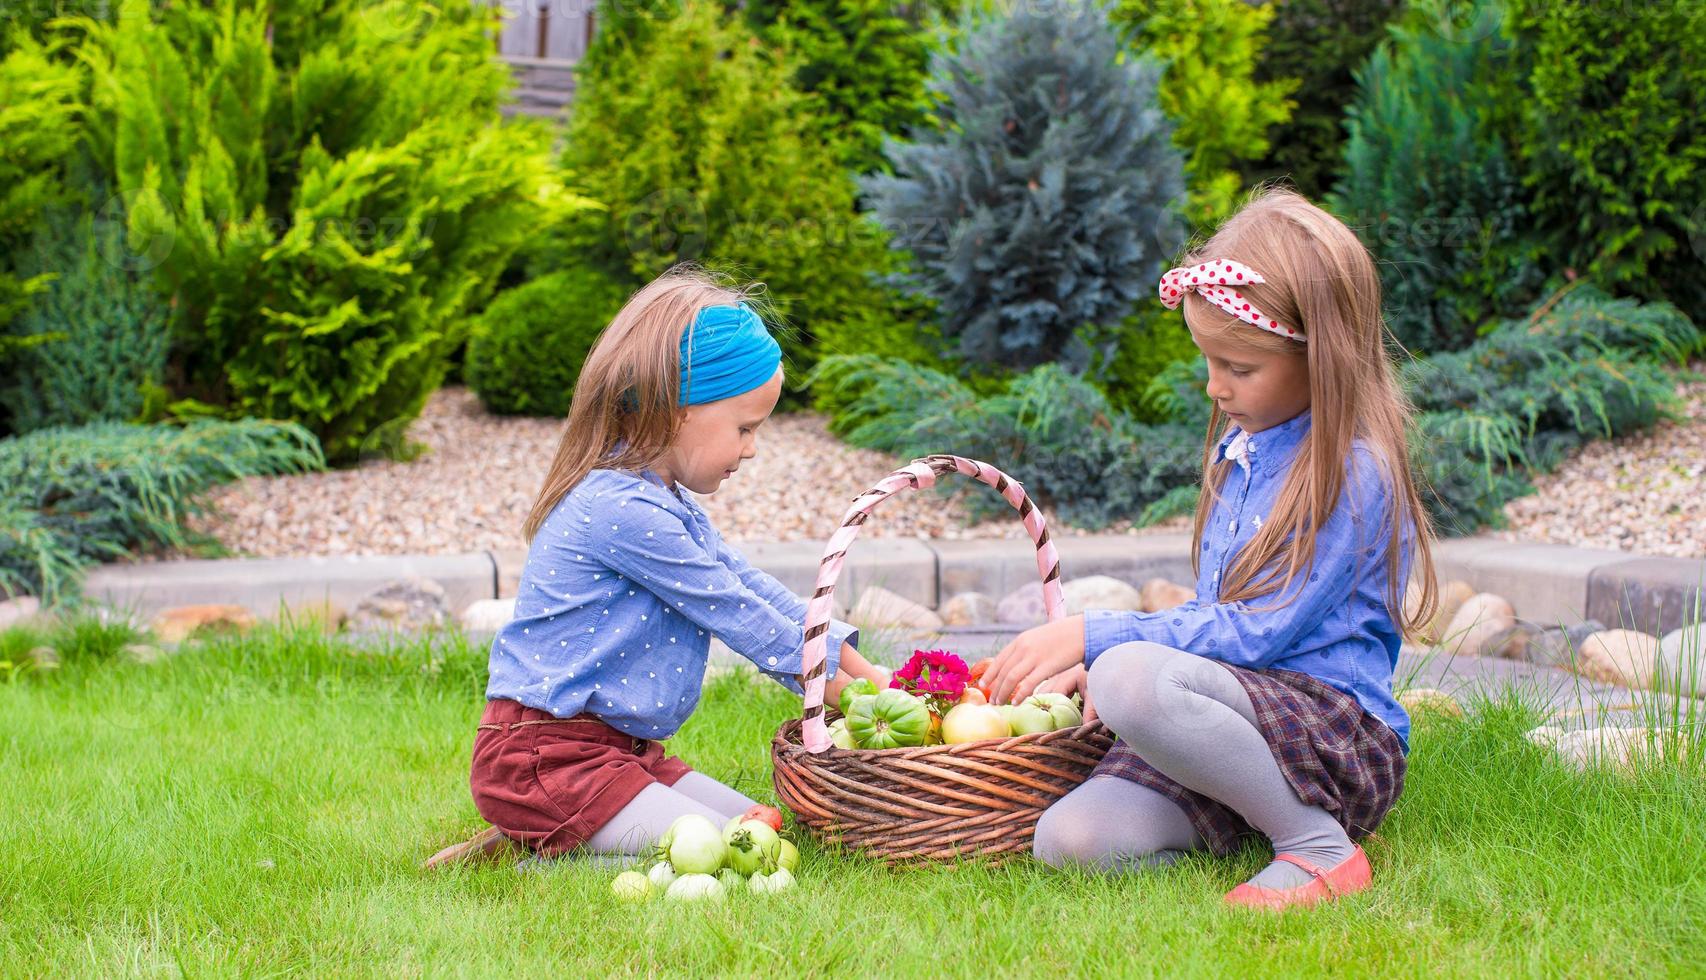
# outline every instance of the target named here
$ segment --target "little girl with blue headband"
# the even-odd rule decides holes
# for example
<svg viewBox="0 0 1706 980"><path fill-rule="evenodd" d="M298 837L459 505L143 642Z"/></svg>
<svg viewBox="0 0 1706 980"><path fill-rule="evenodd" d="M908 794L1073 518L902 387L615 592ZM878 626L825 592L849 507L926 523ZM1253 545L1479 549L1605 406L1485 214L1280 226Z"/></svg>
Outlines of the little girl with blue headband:
<svg viewBox="0 0 1706 980"><path fill-rule="evenodd" d="M601 334L582 367L559 448L525 528L530 545L513 620L498 633L490 650L487 704L476 733L470 782L476 806L492 828L433 857L431 865L524 847L546 857L571 851L631 855L642 853L680 816L695 812L721 824L755 805L753 800L665 754L661 743L679 729L698 704L713 635L783 685L798 693L806 603L724 543L691 493L712 494L756 453L756 433L777 404L783 382L780 347L741 293L695 271L671 271L636 293ZM828 699L857 676L886 686L887 676L856 653L857 630L833 621L828 626Z"/></svg>

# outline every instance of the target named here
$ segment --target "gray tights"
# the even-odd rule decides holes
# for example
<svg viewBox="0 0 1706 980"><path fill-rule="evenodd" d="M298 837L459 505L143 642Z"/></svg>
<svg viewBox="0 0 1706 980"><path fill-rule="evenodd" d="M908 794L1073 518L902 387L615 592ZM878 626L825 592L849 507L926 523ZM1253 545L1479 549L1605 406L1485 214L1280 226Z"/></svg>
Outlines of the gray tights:
<svg viewBox="0 0 1706 980"><path fill-rule="evenodd" d="M1152 766L1185 787L1222 802L1271 839L1276 851L1298 855L1324 868L1332 868L1353 854L1353 845L1338 822L1322 808L1303 803L1286 780L1255 723L1255 711L1239 680L1218 663L1159 644L1137 641L1113 647L1097 658L1088 679L1090 695L1102 720ZM1038 859L1057 866L1072 862L1121 871L1163 865L1205 844L1178 806L1151 789L1115 776L1088 780L1045 811L1037 827L1034 851ZM1287 888L1306 883L1310 876L1292 864L1276 861L1251 880L1260 887Z"/></svg>
<svg viewBox="0 0 1706 980"><path fill-rule="evenodd" d="M701 773L693 772L684 776L671 787L653 782L589 838L584 850L593 854L634 856L644 853L677 818L689 813L697 813L711 820L719 830L732 817L741 814L757 803L741 793Z"/></svg>

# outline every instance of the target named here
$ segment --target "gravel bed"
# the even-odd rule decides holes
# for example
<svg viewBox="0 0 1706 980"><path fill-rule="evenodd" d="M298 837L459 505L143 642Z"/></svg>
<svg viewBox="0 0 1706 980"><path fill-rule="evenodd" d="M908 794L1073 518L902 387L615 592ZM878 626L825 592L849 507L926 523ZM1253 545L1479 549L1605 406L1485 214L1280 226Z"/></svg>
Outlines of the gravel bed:
<svg viewBox="0 0 1706 980"><path fill-rule="evenodd" d="M449 387L433 395L408 435L428 450L411 463L372 460L352 469L285 477L252 478L222 487L203 499L214 511L192 523L236 554L261 557L363 554L457 553L526 547L520 530L558 444L559 420L498 417L486 413L469 390ZM824 541L853 498L895 468L897 461L879 453L849 448L828 434L824 416L802 413L774 416L760 432L758 455L718 492L701 500L723 535L731 541ZM969 524L963 506L941 490L899 494L881 505L861 536L957 538L1019 537L1024 533L1016 519ZM1185 527L1177 521L1138 531L1119 524L1096 533L1148 533ZM1050 521L1055 534L1088 533Z"/></svg>
<svg viewBox="0 0 1706 980"><path fill-rule="evenodd" d="M1503 510L1510 526L1499 534L1509 540L1544 541L1673 557L1706 558L1706 382L1680 382L1676 386L1676 421L1664 421L1648 431L1617 440L1590 443L1579 450L1553 473L1535 477L1536 493L1510 502ZM1706 372L1705 362L1692 365L1693 373Z"/></svg>
<svg viewBox="0 0 1706 980"><path fill-rule="evenodd" d="M455 553L525 547L520 530L559 438L561 421L492 416L466 388L446 388L433 396L408 434L427 451L409 464L376 459L351 469L288 477L252 478L222 487L204 498L213 512L193 522L233 553L258 557L363 554ZM1552 473L1535 478L1536 493L1507 504L1501 537L1682 557L1706 557L1706 382L1677 383L1677 419L1625 439L1588 444ZM799 413L773 417L761 432L758 456L718 492L701 501L730 541L823 541L850 501L898 463L881 453L850 448L828 434L823 416ZM1015 537L1023 532L1012 519L970 524L963 506L942 490L902 494L882 504L862 536L955 539ZM1124 522L1094 533L1067 526L1046 513L1055 534L1142 533L1189 530L1186 518L1139 530Z"/></svg>

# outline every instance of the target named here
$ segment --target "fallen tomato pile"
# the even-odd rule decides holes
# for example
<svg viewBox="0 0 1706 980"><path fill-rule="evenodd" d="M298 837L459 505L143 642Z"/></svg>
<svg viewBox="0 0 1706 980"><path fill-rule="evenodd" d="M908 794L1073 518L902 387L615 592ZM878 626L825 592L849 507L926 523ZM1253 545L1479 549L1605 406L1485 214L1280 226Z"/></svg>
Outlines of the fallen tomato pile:
<svg viewBox="0 0 1706 980"><path fill-rule="evenodd" d="M828 725L832 744L841 749L886 749L989 740L1077 727L1084 723L1079 699L1055 693L1038 693L1015 705L991 705L980 681L994 660L986 659L969 668L961 658L946 650L916 651L907 664L893 674L890 688L881 691L869 679L856 680L843 689L839 706L842 716Z"/></svg>
<svg viewBox="0 0 1706 980"><path fill-rule="evenodd" d="M720 832L710 820L696 814L683 815L670 826L651 852L648 871L632 870L619 874L612 883L612 892L623 901L643 901L660 892L671 901L722 901L730 891L747 891L763 894L779 893L793 887L800 854L793 843L781 835L782 815L775 807L759 805L730 820Z"/></svg>

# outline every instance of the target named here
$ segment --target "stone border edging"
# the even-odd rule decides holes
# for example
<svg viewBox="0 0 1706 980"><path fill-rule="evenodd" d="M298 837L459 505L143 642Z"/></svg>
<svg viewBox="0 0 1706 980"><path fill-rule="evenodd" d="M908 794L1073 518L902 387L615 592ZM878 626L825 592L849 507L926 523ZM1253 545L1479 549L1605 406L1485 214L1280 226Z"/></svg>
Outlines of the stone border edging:
<svg viewBox="0 0 1706 980"><path fill-rule="evenodd" d="M1442 580L1463 579L1478 591L1496 593L1510 601L1520 619L1547 628L1595 619L1609 628L1630 628L1660 636L1701 619L1706 607L1701 598L1706 582L1706 559L1657 558L1625 552L1478 537L1441 541L1435 551L1435 565Z"/></svg>
<svg viewBox="0 0 1706 980"><path fill-rule="evenodd" d="M91 570L84 581L84 596L124 610L135 610L145 619L162 610L183 605L220 604L242 606L258 617L275 617L281 609L330 602L348 607L393 580L418 577L433 580L443 587L453 612L477 600L495 597L500 577L494 557L485 551L459 555L351 556L293 558L227 559L107 564Z"/></svg>
<svg viewBox="0 0 1706 980"><path fill-rule="evenodd" d="M172 606L211 603L241 605L262 618L276 615L281 608L331 601L349 607L390 581L417 576L439 582L454 612L477 600L514 596L527 552L516 549L451 555L369 556L207 560L109 564L90 570L84 592L90 598L147 615ZM1622 552L1477 537L1440 541L1434 558L1441 580L1463 579L1479 590L1508 598L1521 619L1546 627L1595 619L1611 627L1627 626L1660 635L1697 620L1705 611L1706 559L1657 558ZM997 599L1037 579L1034 549L1028 541L1001 539L943 540L872 538L850 552L837 597L842 612L867 586L878 586L933 609L960 592L978 591ZM1189 584L1192 580L1188 534L1056 537L1063 570L1069 578L1106 574L1136 584L1158 577ZM741 542L746 558L800 594L808 594L816 580L821 542Z"/></svg>

